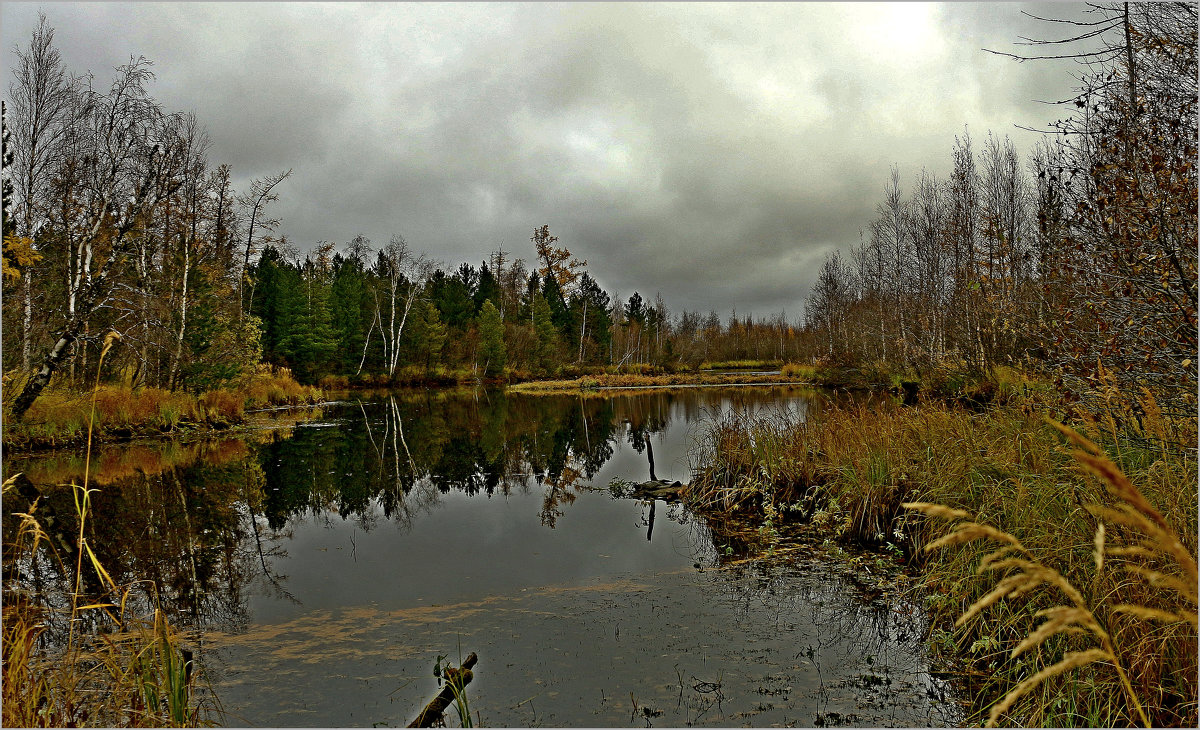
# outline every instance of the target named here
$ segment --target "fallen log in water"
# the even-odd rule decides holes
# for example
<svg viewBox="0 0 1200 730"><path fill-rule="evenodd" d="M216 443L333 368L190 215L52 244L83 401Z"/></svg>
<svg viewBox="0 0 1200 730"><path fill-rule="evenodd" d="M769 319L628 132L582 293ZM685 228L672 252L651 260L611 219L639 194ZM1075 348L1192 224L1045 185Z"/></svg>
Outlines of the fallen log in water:
<svg viewBox="0 0 1200 730"><path fill-rule="evenodd" d="M443 676L446 681L442 689L426 706L421 712L407 727L412 728L427 728L442 720L445 710L455 699L456 693L461 695L465 687L474 678L471 669L477 662L478 658L475 652L471 652L463 662L461 669L448 666L443 670Z"/></svg>
<svg viewBox="0 0 1200 730"><path fill-rule="evenodd" d="M654 480L634 484L632 490L634 496L643 499L659 499L670 501L680 499L682 489L684 485L680 481L660 480Z"/></svg>

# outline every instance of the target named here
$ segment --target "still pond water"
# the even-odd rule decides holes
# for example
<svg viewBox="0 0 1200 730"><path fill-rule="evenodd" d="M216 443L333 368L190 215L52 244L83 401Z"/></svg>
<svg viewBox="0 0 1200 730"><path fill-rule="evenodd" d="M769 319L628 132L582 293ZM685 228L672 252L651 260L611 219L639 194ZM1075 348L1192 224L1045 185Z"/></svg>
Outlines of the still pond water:
<svg viewBox="0 0 1200 730"><path fill-rule="evenodd" d="M711 523L667 502L631 499L618 480L690 479L689 447L706 425L732 412L759 411L800 420L825 397L808 390L776 387L697 389L588 398L421 392L350 396L304 424L215 441L106 447L93 465L100 558L118 580L148 579L180 626L186 628L230 726L404 726L437 690L433 664L479 654L468 696L476 723L505 726L937 726L963 720L951 686L936 676L922 641L924 617L910 599L864 592L859 578L871 559L827 556L767 531ZM48 486L79 479L80 456L56 454L8 461L5 474L23 471L67 512L70 498Z"/></svg>

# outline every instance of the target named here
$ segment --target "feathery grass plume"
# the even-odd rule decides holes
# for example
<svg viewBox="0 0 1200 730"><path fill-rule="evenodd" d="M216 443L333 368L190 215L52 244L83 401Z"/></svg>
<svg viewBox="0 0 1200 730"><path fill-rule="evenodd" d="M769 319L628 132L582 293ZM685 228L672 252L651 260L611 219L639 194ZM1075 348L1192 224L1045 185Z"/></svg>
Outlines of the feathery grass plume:
<svg viewBox="0 0 1200 730"><path fill-rule="evenodd" d="M1050 637L1076 629L1086 630L1099 640L1103 648L1065 654L1063 659L1017 684L992 709L986 726L994 727L1001 716L1018 700L1043 682L1064 672L1102 660L1110 661L1118 673L1130 701L1146 726L1150 724L1119 663L1109 635L1102 627L1078 590L1056 570L1042 564L1030 555L1015 537L997 529L970 521L959 523L954 531L926 546L926 551L986 538L1009 544L1010 548L1028 557L1005 557L981 563L978 573L1014 569L982 597L970 605L954 624L960 628L1002 600L1013 600L1045 584L1059 588L1073 604L1057 606L1039 612L1034 616L1047 618L1045 622L1024 637L1010 653L1012 659L1031 649L1042 646ZM915 510L919 503L906 503L906 507L912 504Z"/></svg>
<svg viewBox="0 0 1200 730"><path fill-rule="evenodd" d="M1117 534L1133 544L1112 544L1103 521L1098 521L1092 541L1095 580L1099 580L1109 561L1118 561L1121 573L1140 577L1148 587L1170 590L1159 597L1175 596L1175 605L1163 608L1116 600L1118 592L1136 589L1129 581L1119 581L1114 587L1095 592L1094 606L1062 573L1036 559L1012 534L970 520L964 511L917 502L902 505L935 518L958 521L951 532L925 546L925 551L986 539L1002 543L1003 547L983 557L977 572L1008 572L990 591L970 605L955 623L960 627L1002 601L1015 599L1041 586L1056 588L1069 603L1039 610L1033 616L1044 621L1018 641L1009 654L1011 660L1045 645L1051 637L1061 634L1090 634L1100 647L1063 654L1063 659L1018 682L991 708L988 725L993 727L1016 702L1042 684L1066 672L1096 663L1113 668L1132 714L1144 725L1152 724L1130 679L1129 668L1152 651L1148 642L1155 642L1153 631L1120 630L1124 647L1119 647L1110 624L1120 616L1158 624L1197 626L1197 566L1195 557L1186 549L1171 525L1099 446L1074 430L1050 421L1076 448L1072 455L1087 472L1096 476L1118 502L1117 506L1089 505L1087 510L1096 517L1123 528Z"/></svg>

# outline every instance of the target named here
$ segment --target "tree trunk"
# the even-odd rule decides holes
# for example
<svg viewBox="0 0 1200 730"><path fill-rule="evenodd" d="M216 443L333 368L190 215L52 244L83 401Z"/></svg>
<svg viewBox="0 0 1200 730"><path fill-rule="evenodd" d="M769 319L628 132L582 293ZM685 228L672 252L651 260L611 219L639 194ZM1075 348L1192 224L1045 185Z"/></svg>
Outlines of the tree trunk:
<svg viewBox="0 0 1200 730"><path fill-rule="evenodd" d="M180 323L176 338L176 346L168 378L168 389L174 389L177 385L177 380L183 353L188 310L188 278L190 267L190 244L185 240L183 248L184 259L182 268L180 302Z"/></svg>
<svg viewBox="0 0 1200 730"><path fill-rule="evenodd" d="M69 348L78 338L85 322L80 316L72 319L60 333L58 341L46 356L40 368L30 379L15 400L12 409L12 416L15 420L19 421L49 382Z"/></svg>
<svg viewBox="0 0 1200 730"><path fill-rule="evenodd" d="M431 727L442 719L445 710L454 702L456 694L461 694L466 686L473 678L472 667L477 663L478 658L475 652L471 652L464 661L461 668L448 667L444 670L445 684L441 690L408 726L410 728L424 728Z"/></svg>
<svg viewBox="0 0 1200 730"><path fill-rule="evenodd" d="M31 273L27 270L24 274L23 299L22 338L22 357L23 371L27 372L32 369L32 353L31 349L32 329L32 296Z"/></svg>

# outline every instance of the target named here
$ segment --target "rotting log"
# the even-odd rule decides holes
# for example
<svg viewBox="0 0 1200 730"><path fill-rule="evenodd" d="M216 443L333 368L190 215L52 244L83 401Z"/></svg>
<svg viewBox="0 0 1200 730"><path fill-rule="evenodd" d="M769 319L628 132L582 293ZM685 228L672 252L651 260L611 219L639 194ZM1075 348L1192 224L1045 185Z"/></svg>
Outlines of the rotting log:
<svg viewBox="0 0 1200 730"><path fill-rule="evenodd" d="M641 499L661 499L665 501L676 501L680 499L684 485L678 481L672 481L663 479L638 483L633 484L633 495Z"/></svg>
<svg viewBox="0 0 1200 730"><path fill-rule="evenodd" d="M425 707L421 712L407 727L412 728L425 728L432 727L443 719L445 711L455 699L456 692L460 695L473 678L472 667L477 663L478 658L475 652L471 652L463 662L461 668L455 668L448 665L443 671L445 684L440 691Z"/></svg>

